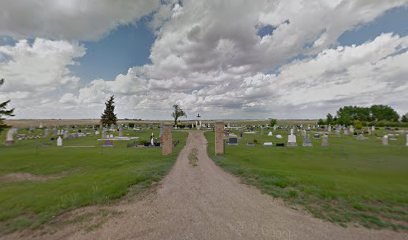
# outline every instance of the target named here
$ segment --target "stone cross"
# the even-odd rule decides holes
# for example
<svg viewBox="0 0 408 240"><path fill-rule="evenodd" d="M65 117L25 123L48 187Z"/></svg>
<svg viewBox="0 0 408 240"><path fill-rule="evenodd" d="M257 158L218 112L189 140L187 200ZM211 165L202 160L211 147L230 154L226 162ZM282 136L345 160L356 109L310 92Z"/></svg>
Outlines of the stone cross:
<svg viewBox="0 0 408 240"><path fill-rule="evenodd" d="M216 122L215 125L215 154L218 155L223 155L224 153L224 122Z"/></svg>

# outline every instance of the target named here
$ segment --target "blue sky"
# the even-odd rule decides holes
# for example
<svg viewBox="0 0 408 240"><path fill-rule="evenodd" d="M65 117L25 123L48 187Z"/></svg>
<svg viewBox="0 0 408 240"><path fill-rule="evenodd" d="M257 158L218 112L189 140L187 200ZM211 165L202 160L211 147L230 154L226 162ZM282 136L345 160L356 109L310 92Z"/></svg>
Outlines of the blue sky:
<svg viewBox="0 0 408 240"><path fill-rule="evenodd" d="M367 41L374 38L382 33L392 32L401 36L405 36L408 35L408 7L399 7L387 11L381 16L369 23L361 25L361 26L355 29L347 31L340 36L338 40L340 45L350 45L354 44L358 45Z"/></svg>
<svg viewBox="0 0 408 240"><path fill-rule="evenodd" d="M95 79L114 79L119 74L126 74L128 69L134 66L142 65L150 63L149 57L150 53L150 48L154 41L154 34L146 27L146 20L142 20L135 24L131 24L119 26L100 40L96 41L91 41L81 42L85 47L87 52L85 56L79 59L79 65L71 67L71 70L85 82L85 83Z"/></svg>
<svg viewBox="0 0 408 240"><path fill-rule="evenodd" d="M408 0L371 1L317 0L312 4L306 0L278 0L271 4L269 0L244 1L194 0L122 0L121 5L111 1L91 0L77 1L29 0L10 1L0 1L0 75L7 80L0 90L0 101L11 99L11 105L16 108L16 118L98 118L108 97L115 94L117 105L117 113L120 118L169 119L172 105L177 103L191 116L201 115L203 119L238 118L321 118L345 105L389 104L401 114L408 112L408 82Z"/></svg>

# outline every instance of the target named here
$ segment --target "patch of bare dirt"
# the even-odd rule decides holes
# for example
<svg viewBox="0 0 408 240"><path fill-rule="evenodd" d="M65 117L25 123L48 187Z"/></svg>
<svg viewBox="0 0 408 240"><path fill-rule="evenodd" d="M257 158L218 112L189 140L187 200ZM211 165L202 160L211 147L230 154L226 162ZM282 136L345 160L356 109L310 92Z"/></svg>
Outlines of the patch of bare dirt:
<svg viewBox="0 0 408 240"><path fill-rule="evenodd" d="M13 173L7 174L3 176L0 176L0 181L5 182L15 182L30 181L43 182L45 181L57 179L62 177L62 175L52 175L50 176L36 175L29 173L25 173L21 172L19 173Z"/></svg>
<svg viewBox="0 0 408 240"><path fill-rule="evenodd" d="M85 224L70 224L62 225L60 230L51 233L28 230L2 237L0 239L149 239L247 239L351 239L367 240L386 239L408 239L406 234L387 230L375 230L353 227L344 228L311 216L302 212L287 207L279 200L261 193L258 189L240 183L239 179L225 172L213 163L207 154L207 143L202 132L190 132L186 145L179 155L174 167L157 187L157 191L149 192L141 198L128 201L124 201L109 207L108 211L121 213L111 215L91 229L86 227L99 220L84 220ZM188 157L193 149L197 149L196 154L199 164L193 168ZM93 212L103 211L96 207ZM73 216L78 216L79 208Z"/></svg>

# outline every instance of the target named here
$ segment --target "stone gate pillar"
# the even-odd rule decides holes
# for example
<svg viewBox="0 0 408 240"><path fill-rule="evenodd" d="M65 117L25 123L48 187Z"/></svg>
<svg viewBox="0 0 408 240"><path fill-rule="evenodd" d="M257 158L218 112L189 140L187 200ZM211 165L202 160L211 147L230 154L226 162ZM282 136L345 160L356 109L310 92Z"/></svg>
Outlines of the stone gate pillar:
<svg viewBox="0 0 408 240"><path fill-rule="evenodd" d="M161 139L162 155L167 155L171 154L173 149L172 134L172 125L168 124L164 124L163 127Z"/></svg>
<svg viewBox="0 0 408 240"><path fill-rule="evenodd" d="M215 125L215 154L218 155L223 155L224 153L224 122L216 122Z"/></svg>

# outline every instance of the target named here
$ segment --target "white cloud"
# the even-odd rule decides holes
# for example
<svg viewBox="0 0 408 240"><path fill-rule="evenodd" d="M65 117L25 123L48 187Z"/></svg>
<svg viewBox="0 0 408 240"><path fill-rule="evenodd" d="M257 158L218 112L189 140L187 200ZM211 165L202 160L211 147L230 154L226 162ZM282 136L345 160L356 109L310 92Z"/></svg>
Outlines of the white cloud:
<svg viewBox="0 0 408 240"><path fill-rule="evenodd" d="M7 56L4 61L0 61L0 77L5 79L4 85L0 89L0 100L8 99L12 99L11 105L16 106L16 115L30 117L25 110L32 108L38 109L43 107L44 103L52 103L57 101L54 99L68 90L77 89L79 86L79 78L73 75L67 66L75 64L75 59L81 57L85 54L85 49L81 46L77 44L64 41L53 41L37 38L31 44L26 40L21 40L13 46L0 46L0 55ZM40 116L35 113L34 116Z"/></svg>
<svg viewBox="0 0 408 240"><path fill-rule="evenodd" d="M94 40L102 36L119 25L132 23L144 16L154 11L159 6L160 0L117 0L113 1L109 0L31 0L27 1L23 0L2 0L0 3L0 35L12 36L16 38L29 38L38 37L54 39L83 40Z"/></svg>
<svg viewBox="0 0 408 240"><path fill-rule="evenodd" d="M77 85L79 79L71 74L67 68L77 57L81 57L85 50L80 45L65 41L53 41L37 39L32 46L25 41L18 42L23 47L0 47L0 71L8 71L6 78L12 80L1 91L27 91L40 92L44 98L39 105L32 104L28 110L27 99L13 101L26 107L18 108L18 113L27 116L71 117L82 118L98 117L102 110L104 101L111 95L115 95L119 117L127 117L165 119L170 118L171 106L178 102L188 113L191 119L198 111L206 118L220 118L305 117L316 118L347 104L390 104L402 113L408 111L407 95L408 85L406 77L408 73L408 37L385 34L358 46L338 46L337 39L343 32L370 22L389 9L406 4L406 0L376 1L325 1L321 0L307 1L276 1L262 0L254 1L179 1L168 0L155 12L151 25L157 37L151 49L151 64L130 68L127 74L120 74L113 80L97 79L84 86ZM135 14L123 21L111 16L123 11L124 17L128 12L118 7L100 23L103 29L84 34L74 33L60 29L63 34L50 28L38 25L51 30L44 35L55 37L55 32L67 38L95 38L118 24L131 21L144 14ZM276 28L271 34L262 37L257 35L260 26L272 25ZM78 31L85 31L77 21L69 25ZM79 5L73 5L73 13L77 13ZM35 24L32 28L42 33ZM46 58L40 52L48 53ZM45 46L35 48L36 44Z"/></svg>

